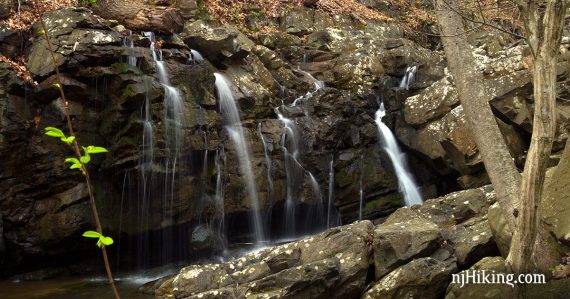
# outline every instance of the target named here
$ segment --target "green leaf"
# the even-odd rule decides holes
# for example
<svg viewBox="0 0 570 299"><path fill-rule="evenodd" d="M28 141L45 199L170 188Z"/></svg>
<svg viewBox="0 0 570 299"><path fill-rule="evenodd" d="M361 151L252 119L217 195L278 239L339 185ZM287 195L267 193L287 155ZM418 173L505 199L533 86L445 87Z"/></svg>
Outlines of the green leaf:
<svg viewBox="0 0 570 299"><path fill-rule="evenodd" d="M85 164L89 163L91 159L90 155L86 152L85 155L80 157L80 161L84 164Z"/></svg>
<svg viewBox="0 0 570 299"><path fill-rule="evenodd" d="M54 88L59 89L61 88L61 85L58 83L56 83L52 85Z"/></svg>
<svg viewBox="0 0 570 299"><path fill-rule="evenodd" d="M95 231L85 231L82 235L83 237L92 238L101 238L102 236L101 234Z"/></svg>
<svg viewBox="0 0 570 299"><path fill-rule="evenodd" d="M89 154L93 154L109 152L108 151L107 149L103 147L99 147L90 145L91 146L89 146L85 148L84 146L84 151Z"/></svg>
<svg viewBox="0 0 570 299"><path fill-rule="evenodd" d="M114 242L114 240L110 237L103 237L99 239L102 241L101 242L106 246L112 245Z"/></svg>
<svg viewBox="0 0 570 299"><path fill-rule="evenodd" d="M62 138L61 139L62 141L69 145L71 145L75 139L75 136L68 136L70 137Z"/></svg>
<svg viewBox="0 0 570 299"><path fill-rule="evenodd" d="M71 163L70 169L81 169L83 172L82 167L82 165L80 161L76 158L68 157L70 158L66 158L65 161L67 163Z"/></svg>
<svg viewBox="0 0 570 299"><path fill-rule="evenodd" d="M102 245L101 237L96 244L98 247L101 247Z"/></svg>
<svg viewBox="0 0 570 299"><path fill-rule="evenodd" d="M68 163L77 164L81 164L77 158L69 157L65 159L64 162Z"/></svg>
<svg viewBox="0 0 570 299"><path fill-rule="evenodd" d="M59 129L54 127L46 127L45 129L44 127L45 133L45 134L52 137L61 138L66 138L65 134Z"/></svg>

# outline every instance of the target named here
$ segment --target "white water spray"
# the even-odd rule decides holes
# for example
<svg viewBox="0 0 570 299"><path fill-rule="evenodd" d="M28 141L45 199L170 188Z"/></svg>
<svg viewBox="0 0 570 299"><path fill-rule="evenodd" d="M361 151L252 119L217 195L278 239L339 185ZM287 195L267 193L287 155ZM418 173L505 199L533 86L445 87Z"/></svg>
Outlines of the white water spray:
<svg viewBox="0 0 570 299"><path fill-rule="evenodd" d="M225 127L229 134L231 140L235 147L238 158L238 162L241 173L245 181L247 195L250 200L252 209L252 218L253 230L255 235L256 243L259 244L265 239L264 230L259 209L258 195L252 168L249 150L245 139L238 108L230 88L230 85L226 78L220 73L214 73L215 77L215 85L217 89L218 97L220 104L220 110L225 122Z"/></svg>
<svg viewBox="0 0 570 299"><path fill-rule="evenodd" d="M400 192L403 194L406 205L409 206L423 203L422 199L417 187L411 174L408 170L405 161L405 155L400 150L397 144L397 142L394 136L390 130L382 121L382 119L385 115L385 111L384 104L380 102L380 106L375 115L375 121L378 127L381 144L388 155L393 165L398 180Z"/></svg>

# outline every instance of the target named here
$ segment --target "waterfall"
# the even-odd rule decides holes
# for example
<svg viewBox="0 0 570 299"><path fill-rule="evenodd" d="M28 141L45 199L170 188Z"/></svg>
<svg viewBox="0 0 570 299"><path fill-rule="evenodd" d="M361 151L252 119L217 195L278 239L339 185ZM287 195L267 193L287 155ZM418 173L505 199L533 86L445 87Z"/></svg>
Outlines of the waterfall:
<svg viewBox="0 0 570 299"><path fill-rule="evenodd" d="M363 184L362 173L360 177L359 196L359 220L362 220L363 218L364 199L364 195Z"/></svg>
<svg viewBox="0 0 570 299"><path fill-rule="evenodd" d="M268 144L262 132L262 124L263 123L259 122L257 130L263 145L264 151L264 155L266 166L268 185L268 201L266 202L271 202L272 200L271 201L273 194L273 185L271 161L269 154Z"/></svg>
<svg viewBox="0 0 570 299"><path fill-rule="evenodd" d="M222 147L216 151L215 165L216 175L216 182L214 202L215 209L214 222L213 226L218 238L221 243L221 248L225 251L227 248L225 241L224 243L225 225L224 218L225 218L224 195L224 188L222 179L222 175L221 166L223 159L225 164L225 155L224 148Z"/></svg>
<svg viewBox="0 0 570 299"><path fill-rule="evenodd" d="M136 56L133 55L134 50L134 42L129 38L132 34L132 33L130 30L128 36L123 37L123 46L128 48L127 54L128 53L129 54L127 57L127 63L132 66L136 67L137 65L137 60Z"/></svg>
<svg viewBox="0 0 570 299"><path fill-rule="evenodd" d="M197 50L191 49L191 52L189 60L191 60L193 62L200 62L204 60L203 56Z"/></svg>
<svg viewBox="0 0 570 299"><path fill-rule="evenodd" d="M241 122L239 111L233 95L231 91L229 83L223 75L219 73L214 73L215 77L215 85L217 89L218 99L220 103L220 110L225 122L225 127L229 134L230 139L234 145L236 150L240 171L245 181L247 194L248 198L250 199L252 211L251 213L253 229L255 236L256 243L258 244L265 240L264 230L259 209L259 205L255 180L251 164L250 153L245 138Z"/></svg>
<svg viewBox="0 0 570 299"><path fill-rule="evenodd" d="M422 203L422 199L420 194L411 174L409 172L405 160L405 155L400 150L397 144L397 142L394 136L390 130L382 121L382 119L385 115L385 109L382 101L378 110L375 115L375 121L378 127L379 136L382 144L392 163L398 180L400 192L403 194L406 205L409 206Z"/></svg>
<svg viewBox="0 0 570 299"><path fill-rule="evenodd" d="M308 72L298 69L298 71L308 77L314 85L315 89L312 91L307 92L305 95L299 96L299 97L295 99L291 105L291 107L294 107L298 105L300 101L310 98L314 93L321 89L325 87L325 83L322 81L318 80Z"/></svg>
<svg viewBox="0 0 570 299"><path fill-rule="evenodd" d="M409 89L409 85L415 80L415 75L417 70L417 66L413 65L415 66L408 66L406 69L405 74L399 86L401 88Z"/></svg>
<svg viewBox="0 0 570 299"><path fill-rule="evenodd" d="M333 207L334 195L334 156L332 156L331 159L329 166L329 191L328 195L327 216L327 228L329 228L333 227L332 219L334 206Z"/></svg>

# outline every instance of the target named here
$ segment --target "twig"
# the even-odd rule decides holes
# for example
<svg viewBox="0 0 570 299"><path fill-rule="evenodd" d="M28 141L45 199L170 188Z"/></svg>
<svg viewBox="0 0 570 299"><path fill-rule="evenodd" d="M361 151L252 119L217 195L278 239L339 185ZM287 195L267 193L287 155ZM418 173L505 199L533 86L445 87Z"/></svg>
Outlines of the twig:
<svg viewBox="0 0 570 299"><path fill-rule="evenodd" d="M48 31L43 19L43 17L40 17L40 21L44 32L51 58L56 74L56 79L60 92L61 98L64 104L64 110L67 126L70 136L75 136L75 134L69 111L69 103L66 99L59 70L51 42L49 38ZM83 173L88 189L91 208L95 220L97 232L103 235L102 227L98 213L94 196L93 188L87 167L82 163ZM106 246L103 244L101 248L108 279L116 299L120 299L119 294L114 282L106 250ZM78 160L81 160L81 150L77 138L75 138L72 147Z"/></svg>

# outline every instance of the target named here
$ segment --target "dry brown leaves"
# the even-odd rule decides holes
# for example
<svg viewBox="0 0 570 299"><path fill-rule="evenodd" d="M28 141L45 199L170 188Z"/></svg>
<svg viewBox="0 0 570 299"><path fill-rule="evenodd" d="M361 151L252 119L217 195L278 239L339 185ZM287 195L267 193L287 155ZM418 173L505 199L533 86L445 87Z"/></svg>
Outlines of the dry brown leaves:
<svg viewBox="0 0 570 299"><path fill-rule="evenodd" d="M31 75L27 69L25 65L24 58L22 57L18 57L15 59L10 59L0 54L0 61L5 63L7 64L15 71L17 76L24 80L24 81L33 85L37 85L37 82L33 80L32 76Z"/></svg>
<svg viewBox="0 0 570 299"><path fill-rule="evenodd" d="M32 25L37 21L38 21L40 16L47 11L58 9L64 7L69 7L77 5L77 0L37 0L35 1L28 1L32 3L29 7L23 7L19 12L15 11L8 19L0 21L0 24L4 25L13 30L20 30L24 31L29 30Z"/></svg>
<svg viewBox="0 0 570 299"><path fill-rule="evenodd" d="M213 0L207 2L207 8L208 12L214 19L224 23L233 23L243 28L246 20L253 12L260 12L266 18L277 18L282 11L303 5L304 0L262 0L254 1L232 0ZM391 19L378 12L368 8L356 0L320 0L317 4L317 9L333 15L340 14L349 14L362 21L369 20L389 20ZM266 28L260 28L260 30L270 30Z"/></svg>
<svg viewBox="0 0 570 299"><path fill-rule="evenodd" d="M65 7L77 6L77 0L36 0L34 1L28 1L29 5L24 6L23 5L19 11L14 11L11 16L7 19L0 21L0 24L5 26L12 30L25 32L29 30L33 24L37 22L43 13L53 10ZM18 57L15 59L10 59L0 54L0 61L1 61L9 65L16 73L18 77L31 84L36 85L38 83L34 81L31 75L25 66L25 61L23 57Z"/></svg>
<svg viewBox="0 0 570 299"><path fill-rule="evenodd" d="M321 0L317 2L317 8L330 14L336 15L341 14L349 14L358 19L364 22L367 20L375 20L390 21L392 18L387 17L379 12L366 7L366 6L359 2L355 0Z"/></svg>

